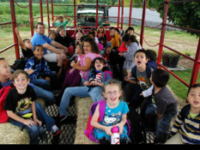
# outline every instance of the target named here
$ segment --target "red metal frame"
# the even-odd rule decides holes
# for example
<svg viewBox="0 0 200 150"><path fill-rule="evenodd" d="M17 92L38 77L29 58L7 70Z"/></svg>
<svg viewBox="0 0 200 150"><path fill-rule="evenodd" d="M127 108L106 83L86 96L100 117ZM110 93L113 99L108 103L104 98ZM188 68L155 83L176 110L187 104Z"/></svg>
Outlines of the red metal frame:
<svg viewBox="0 0 200 150"><path fill-rule="evenodd" d="M161 66L176 78L180 81L187 86L190 86L196 83L200 66L200 37L199 39L197 47L195 59L192 58L186 55L181 53L174 49L169 47L169 46L164 45L164 41L165 33L166 26L169 26L195 32L200 34L200 30L193 29L182 27L178 27L174 25L171 25L166 23L168 11L169 4L172 3L181 3L184 1L173 1L165 0L157 9L164 5L164 11L163 20L162 24L161 24L154 28L156 28L162 25L162 28L160 37L160 41L158 44L154 45L149 45L153 47L159 45L157 64ZM192 61L194 61L194 64L190 82L189 84L184 81L179 77L171 71L161 64L162 53L163 51L163 47L167 48L167 49L179 54ZM0 23L0 25L12 24L14 43L1 50L0 49L0 53L1 53L13 47L14 45L15 49L16 59L20 58L19 57L19 47L17 37L15 33L15 28L17 24L15 14L15 8L14 3L23 8L25 8L29 6L30 16L30 21L27 25L30 23L31 29L31 36L33 36L34 32L34 25L33 27L34 22L32 21L37 18L41 18L41 22L43 22L43 5L42 0L40 0L40 15L42 16L37 17L33 17L32 12L32 0L29 0L29 5L23 7L18 4L14 0L10 0L10 4L11 14L12 21L8 22ZM129 22L128 25L131 26L131 19L141 20L141 29L140 34L138 33L135 34L140 35L140 43L142 47L143 45L143 41L144 41L148 44L145 39L144 36L144 29L145 25L149 28L153 29L153 28L148 26L149 25L145 22L145 18L146 8L148 8L146 0L144 0L143 5L143 10L142 19L140 19L132 18L132 0L130 0L130 4L129 17L124 17L124 0L120 4L120 0L118 0L118 6L111 6L113 7L118 7L117 26L117 28L119 28L120 18L120 5L121 7L121 30L123 30L123 19L125 18L129 18ZM51 4L52 16L51 20L54 21L54 11L53 7L56 6L74 6L74 16L70 16L75 18L74 19L74 26L72 27L67 27L71 29L70 32L72 31L75 26L76 28L76 0L74 0L74 5L53 5L53 0L51 0ZM47 10L48 31L50 31L50 27L49 8L49 2L50 1L46 0ZM96 0L96 21L97 19L96 25L96 29L98 26L98 4L99 0ZM194 0L191 1L187 0L185 2L198 2L200 1ZM140 4L133 4L136 5L142 5ZM108 17L111 18L117 18L115 17ZM110 27L105 27L106 29Z"/></svg>

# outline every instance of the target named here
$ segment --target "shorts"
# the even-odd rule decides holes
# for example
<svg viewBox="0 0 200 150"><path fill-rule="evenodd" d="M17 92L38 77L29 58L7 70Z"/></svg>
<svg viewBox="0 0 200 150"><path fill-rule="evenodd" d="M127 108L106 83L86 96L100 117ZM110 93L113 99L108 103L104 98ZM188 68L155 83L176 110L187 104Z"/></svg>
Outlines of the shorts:
<svg viewBox="0 0 200 150"><path fill-rule="evenodd" d="M48 62L57 62L57 53L48 53L43 56Z"/></svg>

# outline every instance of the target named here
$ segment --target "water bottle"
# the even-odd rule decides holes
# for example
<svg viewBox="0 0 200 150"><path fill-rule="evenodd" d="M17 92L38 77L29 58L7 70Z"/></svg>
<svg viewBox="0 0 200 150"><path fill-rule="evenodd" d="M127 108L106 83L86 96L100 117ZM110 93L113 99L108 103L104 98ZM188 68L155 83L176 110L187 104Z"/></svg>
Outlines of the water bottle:
<svg viewBox="0 0 200 150"><path fill-rule="evenodd" d="M113 134L111 137L111 144L115 145L120 144L120 134L117 132L119 132L119 128L116 126L112 128L111 131Z"/></svg>

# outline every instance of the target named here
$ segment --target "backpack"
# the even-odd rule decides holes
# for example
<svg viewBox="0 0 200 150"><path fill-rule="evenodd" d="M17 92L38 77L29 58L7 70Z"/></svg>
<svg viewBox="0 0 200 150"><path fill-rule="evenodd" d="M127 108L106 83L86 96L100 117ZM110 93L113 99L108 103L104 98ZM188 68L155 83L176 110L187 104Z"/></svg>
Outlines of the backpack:
<svg viewBox="0 0 200 150"><path fill-rule="evenodd" d="M16 59L14 63L13 64L12 66L11 64L11 68L15 70L20 69L24 70L26 62L28 59L27 57L23 58Z"/></svg>
<svg viewBox="0 0 200 150"><path fill-rule="evenodd" d="M8 119L9 118L7 114L7 112L8 111L4 110L4 107L6 99L6 98L10 90L13 86L14 85L10 85L5 87L4 87L0 89L0 123L5 123Z"/></svg>
<svg viewBox="0 0 200 150"><path fill-rule="evenodd" d="M133 107L129 106L129 112L127 114L127 119L129 123L131 129L129 137L131 140L133 145L134 144L146 144L146 133L144 124L141 117L136 111Z"/></svg>
<svg viewBox="0 0 200 150"><path fill-rule="evenodd" d="M91 120L94 113L97 105L99 104L99 111L100 115L98 119L98 123L99 122L103 119L105 111L106 106L106 102L105 100L101 100L101 101L94 102L91 107L90 110L89 118L88 119L86 128L84 132L84 133L90 140L94 142L99 143L99 141L94 138L92 133L94 128L91 124ZM127 120L128 132L128 136L130 133L130 128L129 123Z"/></svg>
<svg viewBox="0 0 200 150"><path fill-rule="evenodd" d="M180 114L182 119L182 121L184 121L186 117L186 115L190 108L190 104L189 104L185 106L181 109L181 110Z"/></svg>

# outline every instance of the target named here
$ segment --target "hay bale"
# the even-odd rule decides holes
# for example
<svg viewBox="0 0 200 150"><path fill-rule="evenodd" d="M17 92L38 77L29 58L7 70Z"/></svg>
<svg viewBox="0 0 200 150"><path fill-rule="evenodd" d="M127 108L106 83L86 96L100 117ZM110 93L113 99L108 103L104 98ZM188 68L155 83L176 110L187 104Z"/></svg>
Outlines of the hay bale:
<svg viewBox="0 0 200 150"><path fill-rule="evenodd" d="M44 110L46 109L45 102L45 100L41 98L38 98L34 101L40 103Z"/></svg>
<svg viewBox="0 0 200 150"><path fill-rule="evenodd" d="M25 128L22 132L20 129L20 128L8 122L4 123L0 123L0 144L29 144L30 142L30 140L29 135L27 130Z"/></svg>
<svg viewBox="0 0 200 150"><path fill-rule="evenodd" d="M82 98L78 97L76 97L75 100L76 107L77 113L77 123L75 139L74 144L98 144L90 140L85 136L84 132L86 128L87 122L87 121L89 117L90 108L93 103L93 102L91 98L91 97Z"/></svg>

